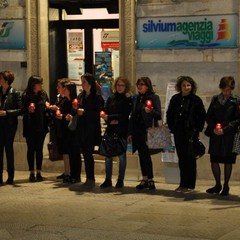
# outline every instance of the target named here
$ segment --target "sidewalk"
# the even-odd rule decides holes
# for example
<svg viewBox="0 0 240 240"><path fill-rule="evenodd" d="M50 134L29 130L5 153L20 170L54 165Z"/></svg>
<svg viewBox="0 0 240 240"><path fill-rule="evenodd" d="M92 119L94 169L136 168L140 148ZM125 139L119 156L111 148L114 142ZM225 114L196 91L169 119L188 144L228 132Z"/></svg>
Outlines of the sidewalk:
<svg viewBox="0 0 240 240"><path fill-rule="evenodd" d="M135 190L136 181L126 181L125 186L121 191L114 188L103 190L98 186L105 180L103 176L96 176L96 187L92 189L83 188L82 183L68 185L56 180L57 173L49 173L43 172L43 176L47 178L44 182L28 183L29 172L16 171L15 185L4 185L0 187L0 240L16 239L21 240L67 240L88 240L92 239L105 240L184 240L233 240L240 239L240 182L230 182L230 196L222 197L215 195L209 195L204 191L214 182L202 180L197 182L196 192L186 194L173 192L177 184L166 184L160 179L156 179L157 190L153 193L147 190L139 191ZM112 183L115 184L115 178Z"/></svg>

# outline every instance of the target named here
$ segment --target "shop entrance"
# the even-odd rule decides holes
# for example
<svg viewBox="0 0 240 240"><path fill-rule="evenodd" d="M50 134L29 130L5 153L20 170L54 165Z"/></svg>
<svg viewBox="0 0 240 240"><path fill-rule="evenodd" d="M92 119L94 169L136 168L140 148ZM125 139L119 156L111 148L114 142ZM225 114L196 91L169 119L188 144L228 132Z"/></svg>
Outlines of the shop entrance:
<svg viewBox="0 0 240 240"><path fill-rule="evenodd" d="M94 48L95 44L95 41L101 41L101 38L97 40L94 37L94 32L101 30L106 31L116 29L118 30L119 26L118 13L118 4L118 0L108 1L89 1L73 0L69 1L49 0L49 4L50 16L53 9L54 9L57 20L50 18L49 25L49 47L50 71L49 75L50 89L50 98L54 99L56 95L56 84L58 79L66 77L73 78L79 78L82 73L88 72L94 74L96 69L95 60L96 53ZM79 57L78 55L73 56L76 49L69 49L70 44L69 41L69 37L73 39L81 38L82 42L80 41L77 47L82 50L84 57L80 51ZM107 10L108 14L114 13L114 18L109 19L105 18L101 18L100 14L96 14L95 10L102 9ZM69 56L80 61L83 64L79 64L79 70L77 73L75 68L69 61ZM90 16L86 19L82 18L85 10L90 10ZM102 49L102 52L107 51L106 49ZM72 74L74 70L76 73Z"/></svg>

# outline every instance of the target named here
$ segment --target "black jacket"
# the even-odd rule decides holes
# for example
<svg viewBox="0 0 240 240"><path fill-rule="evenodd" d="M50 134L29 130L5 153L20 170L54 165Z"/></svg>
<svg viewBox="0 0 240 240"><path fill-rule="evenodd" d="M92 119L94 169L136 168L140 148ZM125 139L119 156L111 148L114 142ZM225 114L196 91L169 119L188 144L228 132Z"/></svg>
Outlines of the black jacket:
<svg viewBox="0 0 240 240"><path fill-rule="evenodd" d="M131 111L132 105L132 101L130 97L126 97L126 95L124 94L114 93L113 95L108 98L104 110L108 116L108 118L106 122L107 123L107 127L106 132L110 134L115 133L116 133L120 136L125 138L127 137L128 129L129 115ZM117 120L118 124L114 125L112 125L109 123L113 120Z"/></svg>
<svg viewBox="0 0 240 240"><path fill-rule="evenodd" d="M47 93L44 91L39 92L37 95L30 94L25 91L22 95L22 104L23 124L23 136L25 137L29 134L33 134L36 132L48 133L48 125L50 118L50 110L47 109L45 105L46 101L50 102ZM34 103L36 109L34 113L29 113L28 108L30 103Z"/></svg>
<svg viewBox="0 0 240 240"><path fill-rule="evenodd" d="M211 102L207 112L206 121L208 125L208 128L210 136L209 149L209 153L213 155L225 157L226 156L233 156L232 150L234 138L237 128L239 124L239 115L237 107L237 99L231 96L229 98L223 106L218 100L218 96L214 96ZM222 124L224 134L219 136L214 134L213 130L218 122Z"/></svg>
<svg viewBox="0 0 240 240"><path fill-rule="evenodd" d="M181 127L184 133L185 133L190 137L195 131L198 136L198 132L201 132L203 129L205 121L206 113L203 103L201 99L201 98L194 94L190 94L187 96L183 96L179 93L174 95L171 99L166 113L167 121L168 126L171 132L174 134L177 128Z"/></svg>
<svg viewBox="0 0 240 240"><path fill-rule="evenodd" d="M2 120L6 120L10 125L12 124L16 124L18 123L18 119L17 118L21 113L21 98L20 93L13 88L11 87L10 86L7 92L5 100L4 100L2 105L0 108L0 109L5 110L7 114L5 117L1 117ZM0 87L0 101L2 102L3 95L2 91L2 87Z"/></svg>

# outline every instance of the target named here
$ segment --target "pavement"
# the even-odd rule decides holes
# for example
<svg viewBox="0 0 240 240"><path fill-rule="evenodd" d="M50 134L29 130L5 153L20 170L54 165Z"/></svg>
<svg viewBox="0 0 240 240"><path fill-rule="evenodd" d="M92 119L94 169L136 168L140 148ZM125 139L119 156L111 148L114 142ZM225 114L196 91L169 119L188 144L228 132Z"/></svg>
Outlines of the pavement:
<svg viewBox="0 0 240 240"><path fill-rule="evenodd" d="M198 180L196 190L191 193L175 193L176 184L165 183L163 178L155 178L157 191L144 190L140 191L135 189L138 181L125 181L125 187L121 190L113 188L102 190L99 186L104 180L104 175L96 176L96 186L92 189L84 187L82 183L72 184L65 184L55 178L59 173L42 172L46 181L33 183L28 182L29 173L24 171L16 171L14 185L4 185L0 187L0 240L46 240L88 240L92 239L105 240L209 240L233 240L240 239L240 182L230 182L230 195L225 197L209 194L204 191L213 185L213 180ZM4 172L4 179L6 182L6 172Z"/></svg>

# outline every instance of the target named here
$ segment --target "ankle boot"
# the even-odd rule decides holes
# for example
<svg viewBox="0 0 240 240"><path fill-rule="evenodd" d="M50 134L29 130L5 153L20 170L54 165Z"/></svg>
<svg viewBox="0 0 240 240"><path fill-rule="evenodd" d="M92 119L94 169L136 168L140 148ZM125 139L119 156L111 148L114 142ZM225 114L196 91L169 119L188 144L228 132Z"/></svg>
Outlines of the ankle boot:
<svg viewBox="0 0 240 240"><path fill-rule="evenodd" d="M9 185L13 184L14 180L13 182L14 176L13 175L9 175L7 180L6 183L7 184L11 184Z"/></svg>
<svg viewBox="0 0 240 240"><path fill-rule="evenodd" d="M225 184L222 191L220 194L221 196L225 196L229 195L229 186L225 186Z"/></svg>

